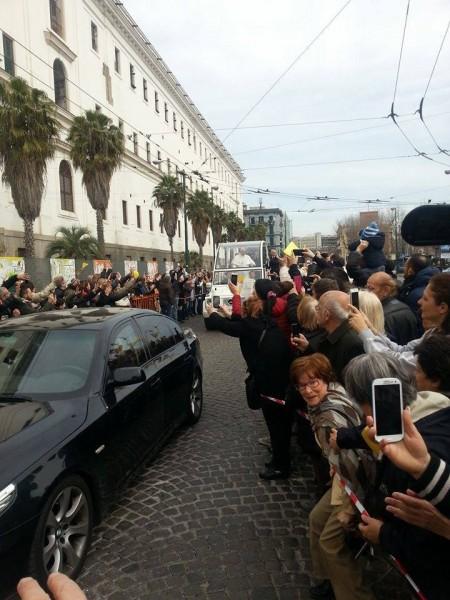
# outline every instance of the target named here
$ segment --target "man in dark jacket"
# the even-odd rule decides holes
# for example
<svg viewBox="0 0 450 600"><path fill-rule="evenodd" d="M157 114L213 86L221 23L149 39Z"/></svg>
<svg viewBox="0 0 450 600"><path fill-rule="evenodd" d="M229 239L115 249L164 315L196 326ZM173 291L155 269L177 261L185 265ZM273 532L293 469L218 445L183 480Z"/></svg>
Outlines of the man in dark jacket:
<svg viewBox="0 0 450 600"><path fill-rule="evenodd" d="M323 353L330 361L339 382L343 383L343 371L352 358L364 353L364 347L360 338L351 328L348 322L348 315L349 295L340 291L329 291L322 295L317 306L317 318L319 326L326 332L326 336L314 338L309 341L302 335L293 339L293 343L302 351Z"/></svg>
<svg viewBox="0 0 450 600"><path fill-rule="evenodd" d="M279 279L280 265L280 260L278 256L277 252L275 249L271 249L270 252L270 257L268 263L268 267L270 272L271 280L275 280Z"/></svg>
<svg viewBox="0 0 450 600"><path fill-rule="evenodd" d="M378 297L382 304L384 315L386 333L390 339L400 345L405 345L411 340L416 339L420 336L415 315L407 305L396 298L397 290L396 282L387 273L379 272L371 275L367 282L367 289Z"/></svg>

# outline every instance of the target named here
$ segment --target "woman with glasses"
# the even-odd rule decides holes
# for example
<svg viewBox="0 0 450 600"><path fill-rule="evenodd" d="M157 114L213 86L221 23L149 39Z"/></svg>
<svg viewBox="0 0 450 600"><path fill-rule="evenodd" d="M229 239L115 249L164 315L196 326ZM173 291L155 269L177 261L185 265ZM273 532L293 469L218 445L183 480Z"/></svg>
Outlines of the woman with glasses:
<svg viewBox="0 0 450 600"><path fill-rule="evenodd" d="M372 458L368 452L361 450L335 452L330 445L330 433L333 428L356 426L361 424L362 414L358 408L347 396L345 390L336 380L330 362L323 354L317 353L294 360L290 369L291 381L307 404L310 422L318 444L329 463L332 474L332 485L311 512L309 521L310 547L313 566L313 574L318 583L309 590L312 598L335 598L339 600L374 600L373 593L363 586L361 569L345 541L346 531L353 519L353 508L339 483L342 477L346 479L359 497L364 501L363 492L368 478L374 477L374 468Z"/></svg>

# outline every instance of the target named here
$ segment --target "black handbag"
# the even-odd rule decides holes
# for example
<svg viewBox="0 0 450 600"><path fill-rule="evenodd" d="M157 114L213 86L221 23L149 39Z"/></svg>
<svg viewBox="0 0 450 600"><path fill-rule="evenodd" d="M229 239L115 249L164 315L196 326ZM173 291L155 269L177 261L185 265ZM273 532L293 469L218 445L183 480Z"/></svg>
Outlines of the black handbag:
<svg viewBox="0 0 450 600"><path fill-rule="evenodd" d="M260 395L257 389L256 383L254 375L249 374L245 381L245 385L246 395L248 407L252 410L257 410L261 408L262 404Z"/></svg>
<svg viewBox="0 0 450 600"><path fill-rule="evenodd" d="M257 410L262 407L262 403L260 394L257 388L255 377L253 374L249 373L245 381L245 385L246 395L248 407L252 410ZM265 336L267 329L265 329L262 333L258 342L258 350Z"/></svg>

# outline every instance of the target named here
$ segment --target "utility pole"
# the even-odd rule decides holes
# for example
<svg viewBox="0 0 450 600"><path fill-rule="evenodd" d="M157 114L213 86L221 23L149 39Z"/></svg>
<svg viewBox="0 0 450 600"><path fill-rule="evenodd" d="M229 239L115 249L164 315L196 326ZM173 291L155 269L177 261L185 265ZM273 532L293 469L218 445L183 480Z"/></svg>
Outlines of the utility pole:
<svg viewBox="0 0 450 600"><path fill-rule="evenodd" d="M394 230L395 250L395 260L397 261L399 257L398 254L399 254L398 249L398 222L397 207L392 207L391 210L393 211L394 215L393 220Z"/></svg>

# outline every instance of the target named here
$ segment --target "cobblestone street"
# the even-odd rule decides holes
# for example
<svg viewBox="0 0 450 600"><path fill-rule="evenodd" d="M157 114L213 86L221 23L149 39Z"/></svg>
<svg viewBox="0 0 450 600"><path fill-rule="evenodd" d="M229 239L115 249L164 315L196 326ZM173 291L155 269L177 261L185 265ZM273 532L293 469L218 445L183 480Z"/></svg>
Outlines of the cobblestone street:
<svg viewBox="0 0 450 600"><path fill-rule="evenodd" d="M246 405L243 383L245 372L238 341L216 332L205 332L201 318L187 322L200 334L204 366L204 413L199 423L191 429L183 429L170 440L156 459L131 484L117 509L111 513L97 530L94 543L80 581L91 600L207 598L212 600L249 598L262 600L306 597L305 590L309 586L306 531L307 512L313 501L312 471L306 466L288 483L263 483L257 476L269 456L267 449L258 443L258 438L267 436L260 411L249 411Z"/></svg>
<svg viewBox="0 0 450 600"><path fill-rule="evenodd" d="M257 440L267 435L260 411L251 412L246 406L243 383L245 371L237 341L216 332L206 332L201 318L187 322L200 335L204 360L204 384L205 400L203 417L194 428L182 430L171 439L156 459L131 483L118 507L108 516L96 531L94 542L80 581L90 600L173 600L188 598L247 600L285 600L297 598L307 599L311 568L307 540L307 515L314 502L314 487L311 467L303 460L297 460L294 475L288 482L261 482L258 473L269 454ZM395 598L395 594L389 593L385 598Z"/></svg>

